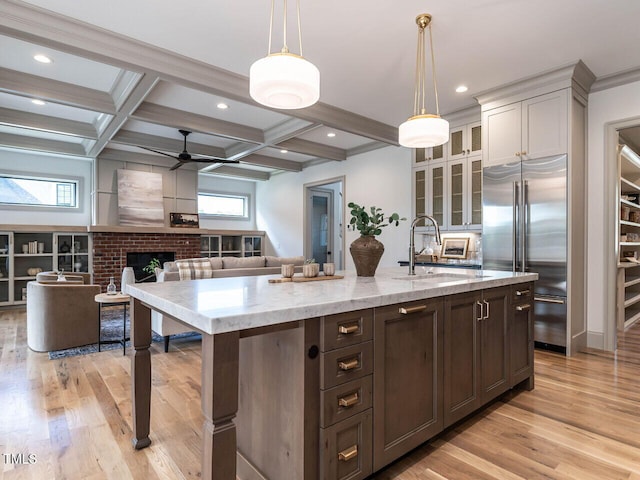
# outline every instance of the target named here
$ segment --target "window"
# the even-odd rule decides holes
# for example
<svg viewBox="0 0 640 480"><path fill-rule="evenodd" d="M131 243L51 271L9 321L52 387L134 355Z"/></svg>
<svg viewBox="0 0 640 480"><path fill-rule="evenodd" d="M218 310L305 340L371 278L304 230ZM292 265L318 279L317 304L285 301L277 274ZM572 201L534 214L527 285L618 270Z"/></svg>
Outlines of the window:
<svg viewBox="0 0 640 480"><path fill-rule="evenodd" d="M220 216L227 217L245 219L249 216L249 195L232 195L224 194L204 193L200 192L198 195L198 213L202 215Z"/></svg>
<svg viewBox="0 0 640 480"><path fill-rule="evenodd" d="M0 204L39 206L60 207L77 207L77 199L78 185L76 181L37 178L22 176L14 176L0 175Z"/></svg>

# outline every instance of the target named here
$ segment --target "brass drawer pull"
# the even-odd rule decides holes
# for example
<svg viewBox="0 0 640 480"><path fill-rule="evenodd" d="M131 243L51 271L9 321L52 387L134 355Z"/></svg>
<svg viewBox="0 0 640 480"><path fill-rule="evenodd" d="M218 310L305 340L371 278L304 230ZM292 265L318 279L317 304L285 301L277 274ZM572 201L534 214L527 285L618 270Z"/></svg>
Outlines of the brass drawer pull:
<svg viewBox="0 0 640 480"><path fill-rule="evenodd" d="M354 445L338 453L338 457L340 461L347 461L357 457L358 453L358 449L357 445Z"/></svg>
<svg viewBox="0 0 640 480"><path fill-rule="evenodd" d="M358 403L359 399L358 393L354 391L354 393L348 396L343 397L339 398L338 402L339 406L344 407L350 407Z"/></svg>
<svg viewBox="0 0 640 480"><path fill-rule="evenodd" d="M353 324L347 325L340 325L339 328L339 333L344 334L351 334L356 332L359 330L359 326L358 322Z"/></svg>
<svg viewBox="0 0 640 480"><path fill-rule="evenodd" d="M527 290L516 290L516 295L519 296L527 296L531 293L529 289L525 289Z"/></svg>
<svg viewBox="0 0 640 480"><path fill-rule="evenodd" d="M359 365L359 357L355 357L348 360L344 360L339 362L338 365L340 369L346 371L354 369L358 367Z"/></svg>
<svg viewBox="0 0 640 480"><path fill-rule="evenodd" d="M518 311L526 311L530 310L531 306L530 304L522 304L524 305L519 305L514 308Z"/></svg>
<svg viewBox="0 0 640 480"><path fill-rule="evenodd" d="M404 308L406 307L400 307L399 309L399 313L402 314L408 314L417 313L423 311L427 309L427 305L421 305L417 306Z"/></svg>

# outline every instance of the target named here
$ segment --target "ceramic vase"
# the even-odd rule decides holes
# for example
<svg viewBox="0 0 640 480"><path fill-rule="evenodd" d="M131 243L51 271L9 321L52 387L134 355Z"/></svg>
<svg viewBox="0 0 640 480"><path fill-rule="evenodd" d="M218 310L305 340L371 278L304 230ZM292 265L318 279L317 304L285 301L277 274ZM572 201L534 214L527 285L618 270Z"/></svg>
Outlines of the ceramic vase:
<svg viewBox="0 0 640 480"><path fill-rule="evenodd" d="M350 244L350 252L356 268L357 275L363 277L370 277L374 276L381 257L384 252L384 245L373 236L361 236Z"/></svg>
<svg viewBox="0 0 640 480"><path fill-rule="evenodd" d="M127 293L127 286L135 283L135 275L132 267L125 267L123 270L121 280L121 289L122 293Z"/></svg>

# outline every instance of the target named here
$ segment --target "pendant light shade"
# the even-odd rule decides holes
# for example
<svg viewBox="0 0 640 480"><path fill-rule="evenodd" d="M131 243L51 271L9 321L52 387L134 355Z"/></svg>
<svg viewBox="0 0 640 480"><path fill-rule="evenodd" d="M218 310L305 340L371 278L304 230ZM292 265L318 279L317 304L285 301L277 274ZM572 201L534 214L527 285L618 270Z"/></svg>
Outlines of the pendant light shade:
<svg viewBox="0 0 640 480"><path fill-rule="evenodd" d="M250 94L253 99L262 104L273 108L284 109L295 109L302 108L312 105L318 101L320 76L319 71L312 63L299 56L289 53L275 53L263 58L253 63L250 69Z"/></svg>
<svg viewBox="0 0 640 480"><path fill-rule="evenodd" d="M411 148L427 148L441 145L447 142L449 138L449 123L440 117L435 71L435 63L431 30L431 14L421 14L415 19L419 29L416 62L414 101L414 115L399 126L399 141L400 145ZM429 26L430 45L436 114L428 114L425 105L426 94L425 89L426 67L424 30Z"/></svg>
<svg viewBox="0 0 640 480"><path fill-rule="evenodd" d="M299 0L297 0L297 19L300 55L297 55L289 52L287 44L287 0L283 1L283 33L284 45L279 53L271 53L274 10L274 0L272 0L268 52L267 56L253 63L250 69L250 95L257 102L266 106L279 109L297 109L307 107L317 102L319 98L320 84L320 77L319 70L302 56L302 41L301 37Z"/></svg>

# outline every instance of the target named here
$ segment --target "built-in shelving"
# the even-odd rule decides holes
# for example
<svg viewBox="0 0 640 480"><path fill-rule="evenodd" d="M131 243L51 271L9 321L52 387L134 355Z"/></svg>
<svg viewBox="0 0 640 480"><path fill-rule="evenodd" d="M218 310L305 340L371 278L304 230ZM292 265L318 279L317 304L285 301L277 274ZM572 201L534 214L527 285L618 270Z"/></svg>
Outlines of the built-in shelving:
<svg viewBox="0 0 640 480"><path fill-rule="evenodd" d="M617 231L618 239L618 253L619 259L617 289L618 306L617 323L618 329L622 330L640 320L640 264L625 259L627 258L640 259L640 156L627 146L620 146L618 159L619 183L619 218Z"/></svg>

